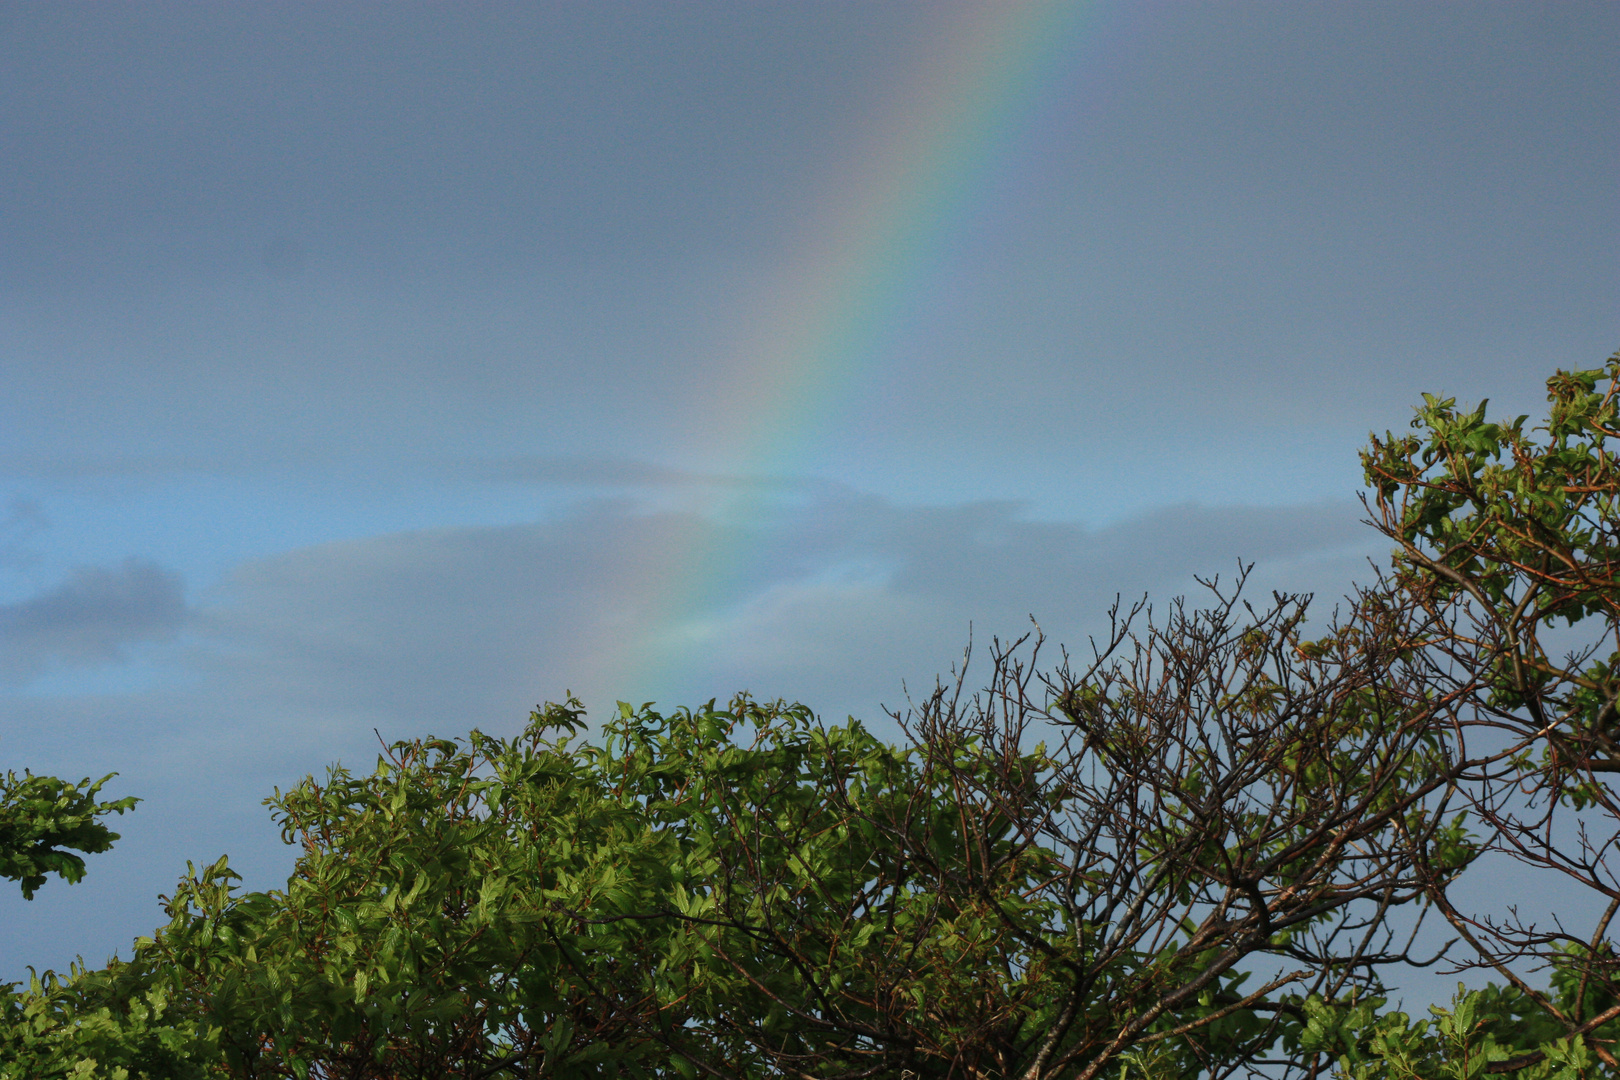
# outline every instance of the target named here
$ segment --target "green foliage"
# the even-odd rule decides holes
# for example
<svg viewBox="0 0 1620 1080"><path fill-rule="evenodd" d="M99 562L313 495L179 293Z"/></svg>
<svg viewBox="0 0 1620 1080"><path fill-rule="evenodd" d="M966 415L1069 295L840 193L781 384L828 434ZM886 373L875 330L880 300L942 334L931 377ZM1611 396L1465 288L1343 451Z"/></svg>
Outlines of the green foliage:
<svg viewBox="0 0 1620 1080"><path fill-rule="evenodd" d="M518 738L396 743L369 776L335 768L269 800L284 835L302 854L285 890L243 894L226 861L190 870L165 904L171 920L121 965L35 985L12 1002L15 1054L43 1076L74 1055L138 1074L162 1052L210 1075L312 1077L774 1075L798 1060L835 1074L873 1066L941 1077L964 1065L1001 1071L1046 1043L1055 1022L1071 1032L1046 1053L1104 1047L1170 986L1202 971L1213 939L1193 925L1170 926L1146 948L1107 943L1107 925L1074 923L1053 851L1020 833L1021 806L996 815L970 796L1007 777L1032 795L1052 762L1040 752L1007 761L970 738L921 753L880 742L854 721L827 729L801 707L736 700L729 709L664 714L625 708L593 744L574 743L578 705L551 706ZM1196 1054L1227 1053L1266 1028L1244 1003L1242 972L1213 972L1202 994L1137 1026L1159 1036L1156 1057L1188 1063L1191 1050L1168 1037L1189 1022L1201 1035Z"/></svg>
<svg viewBox="0 0 1620 1080"><path fill-rule="evenodd" d="M1592 1048L1612 1046L1620 1032L1620 1021L1586 1024L1573 1034L1537 1001L1510 986L1493 985L1471 992L1460 985L1449 1006L1430 1005L1427 1018L1415 1019L1402 1012L1387 1009L1383 998L1331 1004L1315 997L1302 1003L1308 1022L1289 1033L1289 1048L1296 1053L1320 1055L1333 1063L1335 1074L1348 1080L1468 1080L1484 1075L1509 1073L1521 1080L1574 1080L1603 1073L1604 1065ZM1567 965L1552 978L1552 1000L1565 1015L1579 1015L1580 978L1570 978L1575 969Z"/></svg>
<svg viewBox="0 0 1620 1080"><path fill-rule="evenodd" d="M1427 1019L1414 1019L1399 1011L1382 1011L1382 999L1333 1008L1316 999L1304 1003L1309 1020L1298 1036L1298 1049L1325 1054L1334 1059L1336 1075L1351 1080L1471 1080L1489 1073L1510 1071L1523 1080L1578 1080L1597 1062L1581 1039L1553 1038L1540 1042L1526 1029L1492 1022L1503 1018L1484 1015L1495 994L1466 991L1460 987L1449 1008L1431 1005Z"/></svg>
<svg viewBox="0 0 1620 1080"><path fill-rule="evenodd" d="M1412 424L1422 435L1374 438L1363 458L1367 479L1376 497L1379 527L1401 544L1397 564L1408 571L1407 587L1426 590L1433 598L1472 605L1475 651L1489 664L1494 705L1525 709L1545 726L1561 715L1597 739L1564 746L1578 756L1612 755L1620 654L1606 630L1620 620L1620 462L1608 442L1620 437L1620 358L1618 352L1603 369L1559 373L1548 381L1549 417L1538 440L1523 415L1505 424L1486 421L1486 403L1464 413L1452 399L1427 395ZM1560 623L1572 626L1593 616L1604 624L1588 647L1561 659L1543 644L1542 631Z"/></svg>
<svg viewBox="0 0 1620 1080"><path fill-rule="evenodd" d="M336 767L266 801L298 861L284 888L246 893L226 859L188 870L164 905L168 922L107 969L38 977L6 998L0 1025L0 1077L349 1078L823 1077L1091 1079L1256 1074L1376 1080L1567 1079L1620 1074L1620 966L1609 933L1620 891L1602 856L1620 843L1620 807L1610 794L1620 693L1620 473L1605 441L1620 435L1620 355L1605 371L1555 375L1543 430L1427 396L1412 436L1375 439L1365 457L1375 524L1400 545L1390 572L1305 638L1307 598L1280 596L1261 610L1211 583L1212 605L1120 616L1084 668L1038 669L1039 643L996 644L983 693L945 684L901 717L905 742L881 741L855 720L827 726L802 706L750 699L667 713L624 705L588 739L579 703L547 706L514 738L421 739L392 744L368 774ZM96 803L99 786L8 775L0 811L0 869L32 891L49 871L76 881L82 860L115 839L96 819L132 802ZM1494 852L1601 895L1607 912L1579 932L1559 919L1551 929L1457 910L1452 887ZM1389 1004L1413 958L1407 930L1433 912L1451 924L1465 964L1491 969L1503 980L1415 1018ZM1596 632L1558 660L1542 635L1553 624Z"/></svg>
<svg viewBox="0 0 1620 1080"><path fill-rule="evenodd" d="M160 994L114 1007L92 1001L89 984L103 977L76 967L65 981L50 972L31 978L29 987L19 994L17 984L0 984L0 1078L104 1077L115 1080L185 1076L194 1050L190 1038L164 1021L168 1003ZM112 813L125 813L139 801L132 796L104 802L98 798L103 785L115 775L73 783L54 777L7 771L0 779L0 877L18 881L24 898L30 900L53 872L71 884L82 880L86 867L82 855L104 852L120 837L100 820Z"/></svg>
<svg viewBox="0 0 1620 1080"><path fill-rule="evenodd" d="M0 1011L0 1078L7 1080L195 1080L210 1075L204 1064L216 1056L213 1033L201 1028L193 1018L177 1017L168 993L159 986L131 994L118 987L122 966L114 964L108 971L87 971L76 965L66 979L50 973L32 977L26 991L9 993Z"/></svg>
<svg viewBox="0 0 1620 1080"><path fill-rule="evenodd" d="M92 783L87 777L76 784L53 777L7 771L0 779L0 877L20 881L23 896L30 900L53 872L72 884L82 880L86 867L82 855L107 851L118 838L100 819L111 813L124 813L139 801L130 797L109 801L97 801L101 788L115 773Z"/></svg>
<svg viewBox="0 0 1620 1080"><path fill-rule="evenodd" d="M513 741L473 734L465 744L433 739L395 744L369 776L335 768L269 800L285 838L303 851L285 890L240 894L226 860L188 873L166 905L171 921L152 938L140 941L124 980L161 987L218 1035L219 1069L233 1076L543 1076L641 1075L652 1048L633 1014L603 994L625 979L639 989L659 958L648 954L634 914L660 910L671 886L675 837L651 830L642 807L566 738L579 721L577 707L555 707Z"/></svg>

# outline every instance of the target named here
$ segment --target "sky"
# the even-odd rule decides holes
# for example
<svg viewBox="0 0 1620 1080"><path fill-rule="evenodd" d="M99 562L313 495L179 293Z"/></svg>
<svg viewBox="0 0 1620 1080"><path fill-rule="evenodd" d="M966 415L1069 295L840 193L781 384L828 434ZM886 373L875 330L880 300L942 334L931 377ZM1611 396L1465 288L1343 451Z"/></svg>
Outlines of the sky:
<svg viewBox="0 0 1620 1080"><path fill-rule="evenodd" d="M49 883L32 903L0 894L0 979L128 949L186 865L229 854L252 888L276 885L292 863L260 801L334 761L369 769L380 739L520 730L535 705L574 692L598 716L617 700L691 706L744 689L874 725L977 645L1031 629L1079 650L1117 595L1168 600L1252 560L1254 586L1316 592L1326 608L1387 546L1361 522L1359 450L1370 432L1404 428L1423 391L1535 416L1553 369L1599 366L1620 343L1620 9L1612 3L792 3L170 4L0 4L0 768L114 779L106 792L143 798L82 884Z"/></svg>

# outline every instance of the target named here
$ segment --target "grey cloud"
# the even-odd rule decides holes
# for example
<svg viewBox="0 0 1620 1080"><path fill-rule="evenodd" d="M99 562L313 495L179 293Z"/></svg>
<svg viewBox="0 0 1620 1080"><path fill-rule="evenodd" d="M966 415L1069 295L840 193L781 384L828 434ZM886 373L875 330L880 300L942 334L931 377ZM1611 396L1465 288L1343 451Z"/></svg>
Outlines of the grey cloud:
<svg viewBox="0 0 1620 1080"><path fill-rule="evenodd" d="M0 244L8 386L0 421L0 469L58 476L193 457L207 469L337 458L617 452L722 469L700 446L711 427L759 421L728 413L736 356L756 356L794 300L824 210L842 205L866 140L878 137L895 87L950 16L952 5L484 5L463 12L413 6L141 5L113 9L18 5L0 47L0 138L10 149ZM1536 403L1538 375L1555 364L1596 363L1613 347L1615 187L1608 181L1614 124L1589 102L1612 97L1615 5L1571 5L1482 19L1460 11L1219 5L1165 9L1127 50L1096 40L1107 94L1053 85L1050 114L997 159L1007 190L937 222L944 270L906 270L905 301L876 322L906 329L882 347L796 467L889 491L1010 494L1042 487L1089 499L1116 482L1165 499L1242 500L1230 480L1348 451L1368 428L1399 422L1420 390ZM1326 469L1303 474L1294 494L1323 487Z"/></svg>
<svg viewBox="0 0 1620 1080"><path fill-rule="evenodd" d="M4 514L0 516L0 569L24 566L37 561L37 556L28 545L34 536L48 527L48 522L38 501L21 497L12 497Z"/></svg>
<svg viewBox="0 0 1620 1080"><path fill-rule="evenodd" d="M90 455L84 454L53 454L0 452L0 472L9 476L69 480L163 477L187 473L195 474L219 466L216 461L193 457L114 453Z"/></svg>
<svg viewBox="0 0 1620 1080"><path fill-rule="evenodd" d="M447 467L445 471L481 480L524 483L574 485L599 485L638 487L688 483L693 478L691 473L632 459L576 459L545 457L510 457L485 461L461 463Z"/></svg>
<svg viewBox="0 0 1620 1080"><path fill-rule="evenodd" d="M82 271L86 251L113 251L122 263L226 263L230 247L248 247L259 272L290 278L332 246L382 248L390 263L443 259L471 250L488 263L580 250L602 235L650 237L675 251L714 231L744 236L737 219L759 213L748 194L765 181L780 189L792 174L763 169L761 160L809 167L828 143L827 98L839 103L886 69L889 42L926 16L900 10L712 14L631 6L492 5L456 14L347 5L279 11L202 9L189 5L157 4L88 18L47 5L24 5L0 43L0 88L31 88L26 114L0 118L0 131L23 147L32 167L11 182L12 200L24 209L8 227L19 249L0 259L0 278L13 262L24 277L60 275L63 261ZM116 175L122 198L108 199L102 178ZM426 227L434 234L426 244L411 242Z"/></svg>
<svg viewBox="0 0 1620 1080"><path fill-rule="evenodd" d="M1230 574L1239 558L1259 559L1268 584L1332 592L1345 589L1369 538L1354 503L1274 508L1175 508L1093 532L1071 524L1023 520L1013 503L910 509L872 498L825 494L798 501L756 499L721 521L692 510L649 511L626 502L591 504L565 519L533 525L433 530L313 547L245 565L210 599L199 630L216 645L195 659L238 702L251 693L263 708L280 709L279 728L326 739L335 729L402 733L517 724L535 703L573 690L597 711L618 698L690 704L745 688L764 696L795 697L829 713L874 716L900 696L901 683L929 682L959 655L972 623L979 637L1022 633L1032 614L1054 639L1080 645L1119 593L1167 595L1195 588L1192 574ZM687 595L694 564L707 560L702 596Z"/></svg>
<svg viewBox="0 0 1620 1080"><path fill-rule="evenodd" d="M733 487L766 490L826 490L837 486L830 482L808 477L727 475L671 467L633 458L534 456L530 455L452 462L437 470L445 475L461 479L543 485L625 488Z"/></svg>
<svg viewBox="0 0 1620 1080"><path fill-rule="evenodd" d="M187 619L183 585L178 575L151 562L132 558L113 568L86 567L73 571L68 580L27 600L0 606L0 676L22 680L56 663L90 665L114 662L123 657L126 646L141 641L172 637Z"/></svg>

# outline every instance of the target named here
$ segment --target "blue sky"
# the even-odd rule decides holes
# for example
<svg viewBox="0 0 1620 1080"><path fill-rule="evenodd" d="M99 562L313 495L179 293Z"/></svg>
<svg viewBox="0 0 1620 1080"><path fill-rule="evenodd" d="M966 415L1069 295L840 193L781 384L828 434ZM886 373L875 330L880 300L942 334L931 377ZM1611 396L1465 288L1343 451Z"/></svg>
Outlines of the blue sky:
<svg viewBox="0 0 1620 1080"><path fill-rule="evenodd" d="M128 947L185 864L228 852L260 887L288 866L258 800L334 759L369 764L377 736L516 730L533 705L572 690L598 711L620 698L691 704L743 688L873 720L957 659L968 636L1021 633L1032 614L1052 638L1080 644L1118 592L1168 597L1250 558L1262 585L1337 593L1383 548L1359 523L1357 450L1370 430L1401 427L1424 390L1533 414L1554 367L1597 366L1618 344L1620 10L1611 4L997 4L584 4L0 5L0 711L0 766L81 775L121 770L114 790L146 799L83 884L0 901L0 977ZM788 361L811 395L750 396L749 386L790 386L763 353L807 307L805 265L844 230L886 175L886 212L921 229L923 256L875 250L892 289L859 348L838 356L805 346ZM925 169L902 149L994 91L997 120ZM1058 35L998 53L978 39L1021 26ZM942 177L960 190L936 211L923 192Z"/></svg>

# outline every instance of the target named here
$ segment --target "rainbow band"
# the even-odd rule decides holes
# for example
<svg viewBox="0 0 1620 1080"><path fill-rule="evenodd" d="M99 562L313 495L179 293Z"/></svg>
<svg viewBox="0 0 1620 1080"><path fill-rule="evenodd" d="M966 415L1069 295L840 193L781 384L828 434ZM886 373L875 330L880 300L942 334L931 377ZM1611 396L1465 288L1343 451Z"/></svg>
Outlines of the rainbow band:
<svg viewBox="0 0 1620 1080"><path fill-rule="evenodd" d="M880 368L891 345L946 268L950 247L984 211L996 179L1008 169L1034 117L1075 62L1100 6L1092 3L1013 0L972 5L943 18L938 37L920 51L844 169L838 170L839 183L794 246L799 255L754 307L758 313L725 364L703 432L705 460L717 473L758 477L789 476L838 410L856 379ZM738 486L719 485L691 510L670 517L668 533L622 553L621 594L608 602L602 625L576 643L568 675L630 698L671 693L673 678L702 644L701 626L753 567L758 554L744 541L713 542L715 536L747 536L747 530L716 530L708 524L741 508Z"/></svg>

